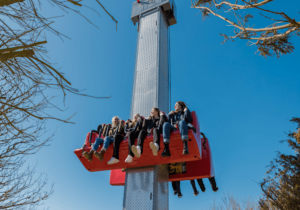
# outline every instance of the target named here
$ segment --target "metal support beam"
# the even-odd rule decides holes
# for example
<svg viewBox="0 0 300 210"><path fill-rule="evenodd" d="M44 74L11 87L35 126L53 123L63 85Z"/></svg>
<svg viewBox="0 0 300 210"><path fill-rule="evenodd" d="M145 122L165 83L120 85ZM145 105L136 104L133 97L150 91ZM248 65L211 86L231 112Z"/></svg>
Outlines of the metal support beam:
<svg viewBox="0 0 300 210"><path fill-rule="evenodd" d="M127 169L126 172L126 178L124 192L123 206L123 210L169 210L169 202L168 184L169 174L167 165L157 165L155 166Z"/></svg>
<svg viewBox="0 0 300 210"><path fill-rule="evenodd" d="M134 81L132 93L130 117L137 113L145 117L149 116L152 108L157 107L161 110L167 113L169 112L169 98L170 80L169 76L170 71L169 66L169 32L168 27L176 23L176 9L174 0L145 0L133 3L132 14L131 18L134 23L138 22L138 33L134 77ZM126 172L126 178L124 191L123 210L169 210L169 197L168 186L169 174L167 165L157 165L155 166L127 169ZM146 147L150 145L143 145Z"/></svg>
<svg viewBox="0 0 300 210"><path fill-rule="evenodd" d="M167 113L169 110L169 56L168 26L166 22L163 14L160 8L157 8L141 15L139 22L139 28L136 54L136 58L134 78L131 107L131 118L136 112L145 117L149 116L150 112L153 107L157 107L161 110Z"/></svg>

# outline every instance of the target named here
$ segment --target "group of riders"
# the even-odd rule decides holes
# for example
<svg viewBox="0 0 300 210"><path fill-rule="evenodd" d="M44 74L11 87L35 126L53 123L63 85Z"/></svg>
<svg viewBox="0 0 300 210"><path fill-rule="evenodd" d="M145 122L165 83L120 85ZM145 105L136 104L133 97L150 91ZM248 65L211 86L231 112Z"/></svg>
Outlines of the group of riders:
<svg viewBox="0 0 300 210"><path fill-rule="evenodd" d="M169 118L157 108L152 108L150 116L145 120L140 114L135 114L132 120L122 121L116 115L112 119L112 124L103 124L98 126L97 132L99 135L89 152L84 151L83 155L88 161L92 161L93 156L97 157L101 162L110 144L113 144L114 149L112 158L108 161L108 165L114 164L119 162L119 151L120 145L124 138L128 138L128 155L124 162L128 163L132 163L134 155L139 158L143 154L144 141L148 134L153 134L153 142L150 142L150 147L154 156L157 156L160 149L160 135L163 134L164 149L160 156L165 157L170 157L171 155L169 148L170 140L170 134L178 129L179 129L182 141L183 141L183 155L189 155L188 144L188 130L191 129L196 133L196 128L191 124L193 120L190 111L184 102L179 101L174 105L175 111L169 112ZM174 191L174 195L178 195L179 198L182 197L180 186L180 181L173 181L172 186ZM213 191L217 192L218 188L214 177L209 178ZM190 179L194 192L194 196L198 195L199 193L196 188L195 181ZM202 179L196 179L203 193L205 189ZM101 151L97 152L98 148L103 144ZM137 139L137 144L135 147L135 139ZM104 139L99 137L104 135Z"/></svg>
<svg viewBox="0 0 300 210"><path fill-rule="evenodd" d="M170 140L170 134L178 128L183 142L183 155L189 155L188 144L188 129L192 129L196 134L196 128L191 124L193 119L190 111L184 102L179 101L174 105L175 111L169 112L169 118L157 108L152 108L150 116L146 119L137 114L134 115L132 120L122 121L116 116L112 118L112 124L104 125L106 124L99 125L97 131L99 135L89 152L84 151L83 155L88 161L92 161L93 156L97 157L101 162L110 144L113 144L114 149L112 158L108 161L108 165L114 164L119 162L119 151L120 145L124 138L128 138L128 155L124 162L128 163L132 163L134 155L139 158L143 153L144 141L148 134L153 133L153 142L149 144L154 156L157 156L160 149L160 135L163 134L164 149L160 156L165 157L170 157L171 155L169 148ZM99 153L97 150L102 143L103 146ZM135 139L138 139L136 147L135 145ZM100 138L101 135L106 137L104 139Z"/></svg>

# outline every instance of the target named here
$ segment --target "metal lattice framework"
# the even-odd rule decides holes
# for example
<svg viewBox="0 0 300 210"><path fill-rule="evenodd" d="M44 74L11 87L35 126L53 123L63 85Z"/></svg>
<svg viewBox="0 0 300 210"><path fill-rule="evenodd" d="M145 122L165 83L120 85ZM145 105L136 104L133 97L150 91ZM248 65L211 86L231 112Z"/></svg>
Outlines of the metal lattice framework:
<svg viewBox="0 0 300 210"><path fill-rule="evenodd" d="M155 166L143 167L139 168L127 169L126 178L126 183L124 191L123 210L148 210L153 209L168 210L168 183L169 175L167 165L159 165Z"/></svg>
<svg viewBox="0 0 300 210"><path fill-rule="evenodd" d="M139 29L137 47L133 90L132 97L131 116L136 113L138 113L144 116L149 116L150 110L154 107L158 107L165 112L169 111L169 63L168 55L169 51L168 44L168 26L159 8L148 13L142 14L139 23Z"/></svg>
<svg viewBox="0 0 300 210"><path fill-rule="evenodd" d="M169 57L169 25L176 24L175 11L175 5L173 0L145 0L133 3L132 15L131 18L134 24L138 22L138 33L136 53L136 59L134 75L134 80L131 105L131 117L137 113L145 117L149 116L150 112L153 107L157 107L164 112L169 112L169 96L170 80ZM167 165L157 165L155 166L127 169L124 193L123 210L169 210L168 186L169 174Z"/></svg>

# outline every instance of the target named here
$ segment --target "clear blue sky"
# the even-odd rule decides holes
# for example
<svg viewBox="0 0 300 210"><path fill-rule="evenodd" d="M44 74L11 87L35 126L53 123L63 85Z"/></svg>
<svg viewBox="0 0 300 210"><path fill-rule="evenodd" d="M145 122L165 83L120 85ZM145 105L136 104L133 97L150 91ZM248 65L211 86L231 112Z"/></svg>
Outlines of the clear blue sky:
<svg viewBox="0 0 300 210"><path fill-rule="evenodd" d="M293 117L299 117L300 97L300 82L299 59L300 41L298 37L292 39L296 48L294 53L279 58L265 58L255 55L256 47L248 47L246 42L238 40L221 45L223 38L218 34L231 32L232 28L227 27L225 23L213 17L203 21L197 10L190 8L190 1L177 0L178 16L178 24L171 27L172 106L178 99L187 102L190 109L196 111L200 121L201 129L210 140L215 167L217 184L220 190L216 193L212 192L208 180L204 180L207 191L194 197L191 185L188 181L182 182L183 197L179 199L170 193L170 209L205 209L215 200L220 203L224 193L230 192L242 199L250 196L256 199L262 194L258 183L265 177L266 167L275 156L277 151L291 152L285 145L278 142L286 138L286 133L296 127L288 121ZM96 128L98 124L110 122L113 115L118 115L123 119L129 118L137 29L130 20L132 0L115 1L109 0L102 0L102 2L118 21L118 31L115 30L115 24L101 9L95 2L88 5L100 12L101 18L86 8L84 12L100 29L95 28L78 15L71 13L60 19L56 19L55 28L71 38L63 41L51 34L47 33L49 55L53 63L57 63L56 67L62 70L75 88L86 89L84 93L100 96L113 96L109 99L101 100L81 97L69 94L66 99L66 110L63 114L49 109L54 115L65 118L77 112L72 120L77 124L65 124L53 121L48 122L48 134L56 132L51 145L46 147L30 158L28 163L34 165L37 161L37 172L48 174L49 183L55 183L53 196L44 204L54 210L77 209L116 209L122 209L124 187L114 187L109 185L109 171L93 173L86 171L72 151L82 146L87 132ZM287 5L274 1L272 7L280 11L284 11L299 19L296 9L300 7L300 2L295 0ZM49 15L57 15L54 8L49 7L43 11ZM63 107L62 98L58 97L52 102ZM63 95L59 92L52 92L48 94ZM288 5L294 5L290 9Z"/></svg>

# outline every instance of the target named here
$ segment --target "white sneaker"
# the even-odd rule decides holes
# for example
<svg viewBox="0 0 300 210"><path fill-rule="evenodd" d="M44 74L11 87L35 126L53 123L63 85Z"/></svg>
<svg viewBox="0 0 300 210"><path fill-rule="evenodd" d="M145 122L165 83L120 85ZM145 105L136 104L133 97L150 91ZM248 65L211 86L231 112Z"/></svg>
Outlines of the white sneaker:
<svg viewBox="0 0 300 210"><path fill-rule="evenodd" d="M132 145L131 149L135 156L139 158L141 155L141 150L140 146L138 146Z"/></svg>
<svg viewBox="0 0 300 210"><path fill-rule="evenodd" d="M159 145L156 143L150 142L150 147L152 150L154 156L157 156L159 148Z"/></svg>
<svg viewBox="0 0 300 210"><path fill-rule="evenodd" d="M113 157L110 159L111 160L106 163L109 165L111 165L119 162L119 160Z"/></svg>
<svg viewBox="0 0 300 210"><path fill-rule="evenodd" d="M125 160L125 163L131 163L133 161L133 157L130 155L129 154Z"/></svg>

